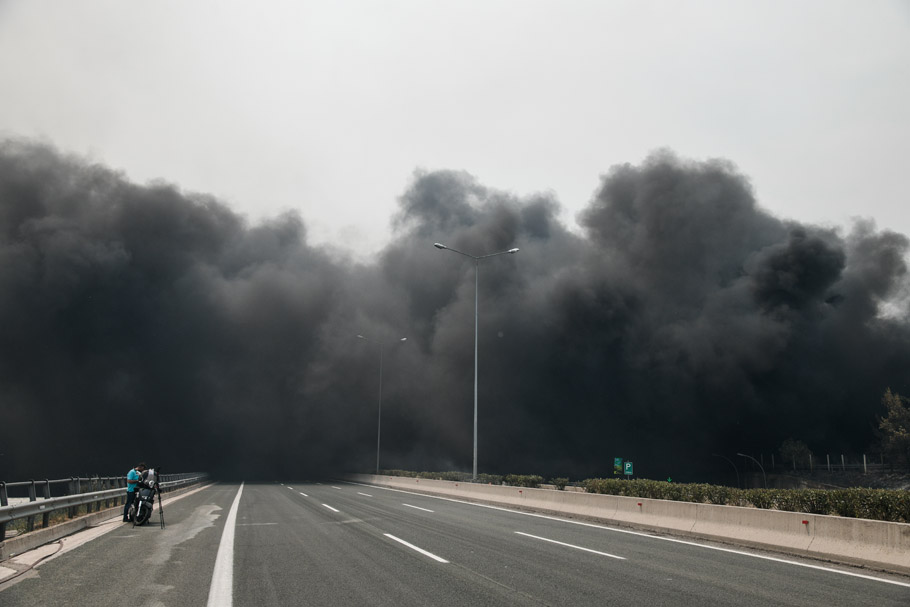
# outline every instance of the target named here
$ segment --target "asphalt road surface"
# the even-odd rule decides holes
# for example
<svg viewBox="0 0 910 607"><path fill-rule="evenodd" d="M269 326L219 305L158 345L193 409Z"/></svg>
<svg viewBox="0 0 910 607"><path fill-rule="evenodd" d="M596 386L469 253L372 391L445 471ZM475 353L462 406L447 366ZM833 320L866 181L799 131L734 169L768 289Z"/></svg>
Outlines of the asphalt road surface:
<svg viewBox="0 0 910 607"><path fill-rule="evenodd" d="M52 555L13 580L0 583L0 606L9 607L44 605L132 605L146 607L289 605L470 606L526 605L769 606L910 606L910 578L760 552L665 537L375 487L340 482L283 484L213 485L165 505L166 528L160 529L157 512L144 528L112 522L94 532L98 536ZM45 548L35 559L59 549L56 545Z"/></svg>

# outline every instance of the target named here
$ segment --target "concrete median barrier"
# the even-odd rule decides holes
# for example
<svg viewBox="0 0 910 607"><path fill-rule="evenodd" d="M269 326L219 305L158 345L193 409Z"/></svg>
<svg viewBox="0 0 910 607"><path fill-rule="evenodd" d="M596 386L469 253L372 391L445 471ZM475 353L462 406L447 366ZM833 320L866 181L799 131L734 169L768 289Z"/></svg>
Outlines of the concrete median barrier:
<svg viewBox="0 0 910 607"><path fill-rule="evenodd" d="M585 519L645 530L664 532L687 537L707 539L847 564L857 565L910 575L910 524L767 510L752 508L572 492L400 477L368 475L348 475L349 481L531 511Z"/></svg>

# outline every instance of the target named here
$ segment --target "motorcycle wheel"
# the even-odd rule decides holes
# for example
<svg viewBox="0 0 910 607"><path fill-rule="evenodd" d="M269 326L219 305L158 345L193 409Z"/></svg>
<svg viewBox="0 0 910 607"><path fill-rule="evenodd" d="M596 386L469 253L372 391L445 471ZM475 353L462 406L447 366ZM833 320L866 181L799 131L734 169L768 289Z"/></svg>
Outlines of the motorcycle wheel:
<svg viewBox="0 0 910 607"><path fill-rule="evenodd" d="M138 510L134 519L134 525L139 526L143 525L147 522L149 518L151 513L149 508L143 507Z"/></svg>

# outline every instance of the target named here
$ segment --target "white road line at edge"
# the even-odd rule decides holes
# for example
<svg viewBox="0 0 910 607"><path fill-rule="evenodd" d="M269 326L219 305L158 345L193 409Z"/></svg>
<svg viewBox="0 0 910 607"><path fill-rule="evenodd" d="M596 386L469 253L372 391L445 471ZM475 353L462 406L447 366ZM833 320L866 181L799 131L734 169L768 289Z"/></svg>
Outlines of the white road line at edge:
<svg viewBox="0 0 910 607"><path fill-rule="evenodd" d="M565 523L632 535L663 541L682 544L712 550L724 552L806 568L910 588L910 583L903 582L816 565L801 562L715 546L628 530L541 514L507 509L501 507L432 495L419 493L398 489L348 481L350 484L419 496L484 508L520 515L546 519Z"/></svg>
<svg viewBox="0 0 910 607"><path fill-rule="evenodd" d="M514 533L524 536L563 546L612 558L622 560L626 560L625 557L615 555L583 547L554 540L517 531Z"/></svg>
<svg viewBox="0 0 910 607"><path fill-rule="evenodd" d="M217 554L207 602L207 607L231 607L233 599L232 593L233 587L233 566L234 540L237 512L244 485L242 482L226 519Z"/></svg>
<svg viewBox="0 0 910 607"><path fill-rule="evenodd" d="M432 553L431 553L392 535L387 533L383 534L389 538L406 546L420 553L441 563L450 563L448 561Z"/></svg>

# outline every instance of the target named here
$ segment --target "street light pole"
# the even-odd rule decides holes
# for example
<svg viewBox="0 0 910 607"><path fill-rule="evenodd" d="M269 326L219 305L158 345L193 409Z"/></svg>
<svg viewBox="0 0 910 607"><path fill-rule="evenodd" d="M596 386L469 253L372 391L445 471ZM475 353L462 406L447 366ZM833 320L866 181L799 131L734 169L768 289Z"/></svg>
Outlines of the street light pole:
<svg viewBox="0 0 910 607"><path fill-rule="evenodd" d="M379 395L377 421L377 445L376 468L376 475L379 476L380 462L381 421L382 389L383 359L383 343L366 338L358 333L357 338L370 342L377 343L379 350ZM407 337L403 337L399 341L403 342L407 340Z"/></svg>
<svg viewBox="0 0 910 607"><path fill-rule="evenodd" d="M490 257L505 254L513 254L518 252L519 248L513 248L508 250L480 256L475 256L457 250L440 243L434 243L434 247L441 250L449 250L459 254L470 258L474 261L475 277L475 305L474 358L474 413L473 436L473 480L477 481L478 441L478 374L479 310L479 264L480 260Z"/></svg>
<svg viewBox="0 0 910 607"><path fill-rule="evenodd" d="M762 471L765 489L767 489L767 481L764 469L759 461L753 457L742 453L737 453L737 455L750 459L755 462L759 466Z"/></svg>

